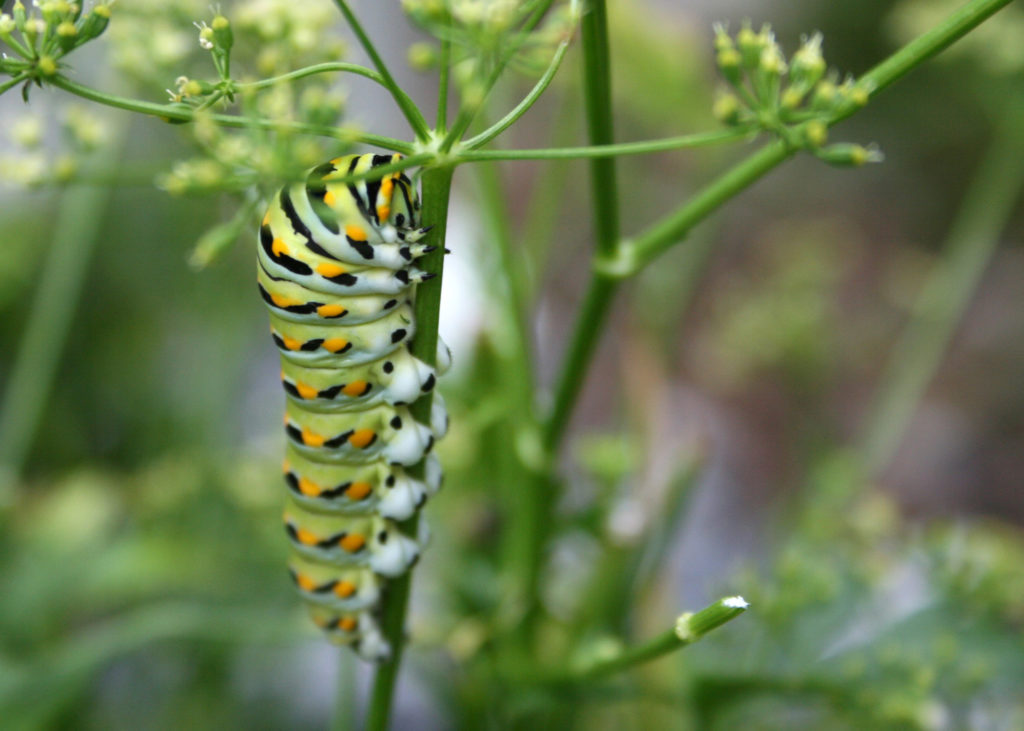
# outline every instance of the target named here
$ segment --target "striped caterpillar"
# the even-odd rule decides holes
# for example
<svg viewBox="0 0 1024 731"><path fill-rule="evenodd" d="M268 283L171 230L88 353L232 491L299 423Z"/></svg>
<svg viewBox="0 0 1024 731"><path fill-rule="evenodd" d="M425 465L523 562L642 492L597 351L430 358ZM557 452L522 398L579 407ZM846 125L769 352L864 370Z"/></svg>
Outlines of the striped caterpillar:
<svg viewBox="0 0 1024 731"><path fill-rule="evenodd" d="M337 158L312 169L304 182L287 185L273 198L259 229L257 286L270 311L271 334L281 354L281 378L286 395L285 428L287 445L283 471L289 492L283 518L291 546L289 572L313 619L333 642L350 645L362 658L380 661L391 652L376 620L386 580L406 572L418 558L424 538L404 535L395 524L411 517L440 486L441 469L430 450L447 429L447 416L439 395L434 395L430 426L414 421L407 406L436 385L435 370L409 353L407 345L414 333L413 304L417 284L433 276L414 267L415 259L434 249L420 242L427 230L418 227L420 202L412 182L404 173L394 172L348 184L336 181L400 160L402 156L364 154ZM446 346L439 342L437 364L443 373L451 359ZM415 479L403 469L426 459L423 479Z"/></svg>

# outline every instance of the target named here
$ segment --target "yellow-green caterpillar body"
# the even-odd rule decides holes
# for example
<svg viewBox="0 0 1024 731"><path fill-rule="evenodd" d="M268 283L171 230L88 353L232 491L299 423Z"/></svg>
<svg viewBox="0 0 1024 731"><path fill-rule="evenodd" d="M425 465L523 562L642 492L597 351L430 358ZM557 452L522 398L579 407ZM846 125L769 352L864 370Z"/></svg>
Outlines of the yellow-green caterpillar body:
<svg viewBox="0 0 1024 731"><path fill-rule="evenodd" d="M416 332L413 312L416 284L431 276L416 268L415 260L433 248L420 243L427 230L419 227L420 202L412 181L401 171L374 176L373 169L399 161L402 156L364 154L334 159L312 170L304 182L287 185L272 200L259 230L257 279L260 293L270 311L271 335L281 354L281 379L287 398L284 422L287 441L284 475L289 492L283 520L292 546L289 571L314 620L334 642L351 645L364 659L384 660L391 651L375 620L387 579L403 574L419 557L423 538L403 534L395 523L409 518L439 488L442 470L430 450L447 429L447 416L439 394L434 396L430 426L414 421L407 406L436 386L436 370L411 355L406 345ZM404 469L426 459L423 479L412 478ZM438 370L445 370L451 357L442 342L437 353ZM337 182L344 177L368 174L359 182Z"/></svg>

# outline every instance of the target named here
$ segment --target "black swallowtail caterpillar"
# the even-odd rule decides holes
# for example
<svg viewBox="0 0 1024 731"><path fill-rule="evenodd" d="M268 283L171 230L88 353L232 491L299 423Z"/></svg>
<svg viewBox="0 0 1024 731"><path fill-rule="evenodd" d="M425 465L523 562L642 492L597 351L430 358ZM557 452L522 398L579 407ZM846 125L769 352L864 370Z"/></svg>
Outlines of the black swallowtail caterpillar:
<svg viewBox="0 0 1024 731"><path fill-rule="evenodd" d="M258 288L270 311L272 337L281 353L281 378L287 398L284 422L287 440L284 474L289 490L283 521L292 546L289 571L314 620L334 642L351 645L364 659L384 660L391 651L377 624L376 615L386 578L402 574L417 560L424 538L402 535L395 523L409 518L440 486L441 470L435 456L427 457L424 479L414 479L402 469L422 461L447 428L447 416L439 396L435 396L430 427L414 421L406 406L436 385L435 370L411 355L406 345L414 334L413 303L417 283L431 276L414 267L415 260L433 248L420 243L427 230L418 227L420 202L412 181L400 171L348 184L336 181L400 160L401 156L365 154L338 158L312 169L305 181L285 186L272 201L259 229ZM438 369L443 371L451 360L446 346L439 344Z"/></svg>

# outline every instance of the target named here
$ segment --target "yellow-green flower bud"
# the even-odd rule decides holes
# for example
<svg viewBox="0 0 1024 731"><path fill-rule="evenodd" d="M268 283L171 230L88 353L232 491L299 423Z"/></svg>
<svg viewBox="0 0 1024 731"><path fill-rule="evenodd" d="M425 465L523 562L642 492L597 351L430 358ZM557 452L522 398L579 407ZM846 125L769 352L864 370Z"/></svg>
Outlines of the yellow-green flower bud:
<svg viewBox="0 0 1024 731"><path fill-rule="evenodd" d="M812 98L811 105L813 109L820 110L827 110L833 107L837 100L838 96L838 89L833 81L826 79L821 81L816 86Z"/></svg>
<svg viewBox="0 0 1024 731"><path fill-rule="evenodd" d="M743 64L749 69L754 69L758 66L763 48L759 35L754 33L749 25L744 25L738 33L736 37L736 42L742 57Z"/></svg>
<svg viewBox="0 0 1024 731"><path fill-rule="evenodd" d="M728 48L719 52L717 58L717 64L723 76L733 85L739 85L742 81L742 71L741 67L742 59L741 54L733 48Z"/></svg>
<svg viewBox="0 0 1024 731"><path fill-rule="evenodd" d="M0 38L6 40L17 27L15 20L11 16L6 13L0 14Z"/></svg>
<svg viewBox="0 0 1024 731"><path fill-rule="evenodd" d="M734 125L740 121L742 106L740 101L736 95L728 92L724 92L717 95L712 108L712 112L715 118L721 122L728 125Z"/></svg>
<svg viewBox="0 0 1024 731"><path fill-rule="evenodd" d="M58 70L58 66L54 58L48 55L40 56L37 62L37 67L44 76L55 76Z"/></svg>
<svg viewBox="0 0 1024 731"><path fill-rule="evenodd" d="M828 129L826 124L819 120L812 120L803 126L803 136L808 146L812 148L819 148L827 141L828 133Z"/></svg>
<svg viewBox="0 0 1024 731"><path fill-rule="evenodd" d="M229 51L233 44L233 35L229 20L224 15L216 15L210 24L213 32L214 42L218 48L224 51Z"/></svg>
<svg viewBox="0 0 1024 731"><path fill-rule="evenodd" d="M716 52L720 53L725 50L734 49L734 44L732 39L729 35L724 25L720 23L715 23L713 27L715 35L714 42L714 47Z"/></svg>
<svg viewBox="0 0 1024 731"><path fill-rule="evenodd" d="M214 30L204 23L199 26L199 44L202 49L207 50L213 50L214 46Z"/></svg>
<svg viewBox="0 0 1024 731"><path fill-rule="evenodd" d="M805 39L799 50L793 55L790 76L790 81L792 85L804 91L808 90L821 79L825 72L826 66L821 50L822 37L821 33L815 33L811 38Z"/></svg>
<svg viewBox="0 0 1024 731"><path fill-rule="evenodd" d="M771 77L779 77L787 71L785 59L778 45L774 41L766 45L761 53L759 63L760 70Z"/></svg>
<svg viewBox="0 0 1024 731"><path fill-rule="evenodd" d="M781 106L785 109L794 110L799 107L803 99L804 95L797 87L790 86L783 91L780 102Z"/></svg>
<svg viewBox="0 0 1024 731"><path fill-rule="evenodd" d="M60 23L57 27L56 32L58 37L58 41L61 48L65 53L71 50L76 44L78 30L73 22L67 20Z"/></svg>
<svg viewBox="0 0 1024 731"><path fill-rule="evenodd" d="M18 30L24 32L26 27L26 22L27 16L25 8L21 0L16 0L12 9L12 15Z"/></svg>
<svg viewBox="0 0 1024 731"><path fill-rule="evenodd" d="M435 44L427 41L422 41L411 44L408 50L408 62L411 67L418 71L427 71L437 67L439 59L438 49Z"/></svg>
<svg viewBox="0 0 1024 731"><path fill-rule="evenodd" d="M109 23L110 15L110 6L106 5L96 5L81 25L80 34L83 42L96 38L103 33Z"/></svg>

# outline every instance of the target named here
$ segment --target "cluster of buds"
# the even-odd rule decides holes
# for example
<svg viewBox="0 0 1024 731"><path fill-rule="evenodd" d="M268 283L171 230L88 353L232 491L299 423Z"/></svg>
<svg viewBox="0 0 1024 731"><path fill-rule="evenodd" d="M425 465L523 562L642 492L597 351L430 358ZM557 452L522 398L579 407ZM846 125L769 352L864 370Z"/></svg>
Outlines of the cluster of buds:
<svg viewBox="0 0 1024 731"><path fill-rule="evenodd" d="M840 83L836 74L828 71L821 51L822 37L819 32L806 39L788 63L769 26L765 24L758 33L745 24L733 39L722 25L715 25L715 45L717 65L729 86L717 96L713 109L715 116L726 124L764 130L777 135L793 147L810 150L828 164L853 166L882 160L881 154L876 148L847 143L826 146L829 124L845 115L850 109L863 106L868 102L871 88L850 78Z"/></svg>
<svg viewBox="0 0 1024 731"><path fill-rule="evenodd" d="M83 13L81 3L62 0L46 0L37 3L31 12L27 12L22 0L16 0L10 14L0 14L0 39L14 52L15 56L4 55L0 62L0 70L16 79L41 83L44 79L55 76L60 68L59 60L76 48L101 35L109 23L112 8L108 2L97 3L88 13Z"/></svg>

